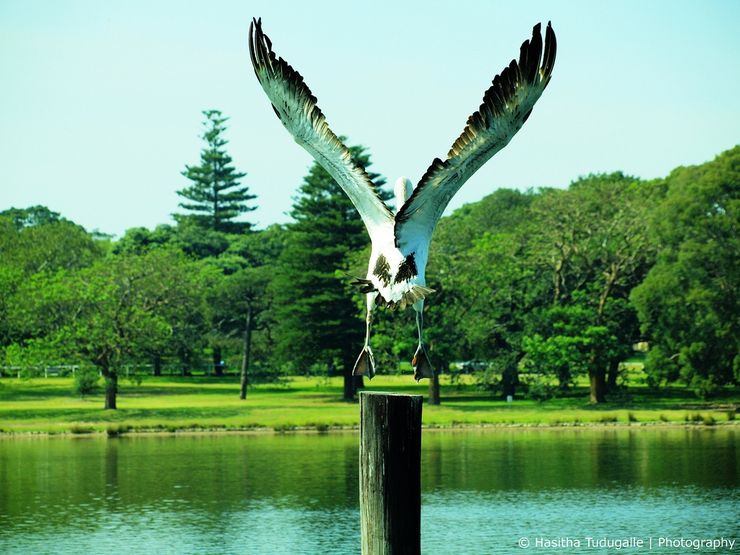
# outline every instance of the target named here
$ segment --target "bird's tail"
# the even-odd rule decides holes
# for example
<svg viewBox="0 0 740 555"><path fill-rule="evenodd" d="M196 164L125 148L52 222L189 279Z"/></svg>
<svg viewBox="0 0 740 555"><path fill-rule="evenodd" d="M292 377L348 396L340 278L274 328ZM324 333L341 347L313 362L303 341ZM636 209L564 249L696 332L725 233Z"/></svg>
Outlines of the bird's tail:
<svg viewBox="0 0 740 555"><path fill-rule="evenodd" d="M429 295L435 291L430 288L416 284L411 287L406 293L404 293L399 304L401 309L403 309L408 305L412 305L416 302L424 299Z"/></svg>
<svg viewBox="0 0 740 555"><path fill-rule="evenodd" d="M369 294L378 291L376 298L376 305L392 309L399 308L403 309L410 305L412 305L418 301L424 299L434 291L433 289L417 284L411 286L408 290L403 293L400 300L396 301L386 301L371 280L352 276L354 280L349 283L357 287L362 294Z"/></svg>

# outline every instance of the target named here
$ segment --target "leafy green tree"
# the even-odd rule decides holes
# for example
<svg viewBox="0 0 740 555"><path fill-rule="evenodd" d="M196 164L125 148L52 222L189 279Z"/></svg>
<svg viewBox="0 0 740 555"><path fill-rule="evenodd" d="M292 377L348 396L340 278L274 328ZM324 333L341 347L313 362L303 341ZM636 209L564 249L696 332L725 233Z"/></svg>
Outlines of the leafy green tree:
<svg viewBox="0 0 740 555"><path fill-rule="evenodd" d="M106 383L105 409L117 408L118 381L125 365L141 359L144 352L161 350L173 333L173 328L182 318L183 305L197 297L197 285L192 277L198 274L180 253L158 249L142 255L125 255L108 257L80 270L35 275L16 292L16 297L27 302L13 302L14 318L25 326L27 340L18 343L19 348L37 353L45 350L57 358L88 362L98 368Z"/></svg>
<svg viewBox="0 0 740 555"><path fill-rule="evenodd" d="M153 230L140 227L128 229L125 235L112 247L115 254L142 254L165 247L177 249L189 257L200 260L212 270L216 269L225 275L239 270L244 264L242 259L227 252L233 244L247 235L234 235L199 227L197 223L187 219L176 226L160 225ZM179 361L181 373L185 375L190 371L191 367L199 362L201 352L207 344L211 354L213 371L217 375L223 375L222 349L230 339L222 333L218 306L210 306L206 311L196 311L179 321L172 339L165 352L151 352L155 375L160 373L163 359L167 356L175 356ZM212 288L218 289L222 281L212 274ZM216 295L205 295L211 301L215 301Z"/></svg>
<svg viewBox="0 0 740 555"><path fill-rule="evenodd" d="M524 224L507 232L483 234L463 256L458 257L455 271L445 272L452 287L461 292L455 297L453 316L464 333L466 344L466 358L481 359L489 362L488 368L479 372L479 381L485 388L499 392L503 395L514 395L519 382L518 373L519 364L524 356L523 337L531 323L531 315L543 303L546 287L532 260Z"/></svg>
<svg viewBox="0 0 740 555"><path fill-rule="evenodd" d="M530 242L538 230L532 228L530 207L536 194L500 189L478 202L465 206L441 221L432 248L430 280L441 293L429 306L431 320L433 328L442 323L436 350L447 351L449 361L454 355L460 360L478 359L487 361L485 369L476 371L479 384L486 389L506 395L514 395L518 380L518 366L523 357L522 338L528 315L542 300L546 285L534 265Z"/></svg>
<svg viewBox="0 0 740 555"><path fill-rule="evenodd" d="M38 274L46 275L62 270L73 270L88 266L103 255L104 249L100 242L94 240L82 227L62 218L45 208L37 206L27 209L12 209L5 212L5 216L0 217L0 349L16 341L30 339L23 322L13 318L13 304L28 302L23 297L19 297L16 293L21 285Z"/></svg>
<svg viewBox="0 0 740 555"><path fill-rule="evenodd" d="M200 228L218 232L237 233L248 231L251 227L250 223L237 220L242 214L255 210L247 204L256 197L248 192L248 187L240 185L240 181L247 173L237 172L225 148L228 142L223 137L226 119L219 110L207 110L202 113L207 117L203 125L207 128L202 136L206 143L201 153L200 164L193 166L187 165L182 174L193 183L177 193L186 200L179 205L190 213L174 215L177 223L193 222Z"/></svg>
<svg viewBox="0 0 740 555"><path fill-rule="evenodd" d="M575 376L589 373L592 366L606 366L611 357L620 357L624 354L620 349L619 340L605 324L595 326L594 322L598 320L594 307L588 303L575 303L567 305L554 305L545 310L541 322L541 332L523 338L523 347L526 353L525 366L530 373L536 376L542 376L543 380L535 380L535 385L542 386L553 376L557 378L560 391L568 390ZM542 390L536 394L542 396Z"/></svg>
<svg viewBox="0 0 740 555"><path fill-rule="evenodd" d="M271 287L275 301L276 349L279 360L293 371L307 372L314 367L341 368L345 378L344 397L351 400L355 395L351 371L361 343L364 329L347 286L348 279L339 271L347 267L349 253L366 247L368 237L362 221L347 196L329 174L318 164L314 163L300 188L291 212L294 222L288 226L289 238L280 256ZM369 156L361 146L349 148L356 163L366 168L371 164ZM370 173L370 177L377 188L386 182L378 174Z"/></svg>
<svg viewBox="0 0 740 555"><path fill-rule="evenodd" d="M626 300L632 288L639 283L647 272L654 258L654 250L647 234L647 211L657 189L620 173L595 175L575 181L567 191L548 191L537 199L532 208L540 230L537 251L538 263L550 277L552 306L578 305L593 316L588 328L608 330L588 337L592 356L588 367L591 403L605 402L608 368L615 371L625 350L612 348L611 339L616 332L618 342L628 347L639 333L635 326L636 319L628 314L620 315L621 326L608 326L607 309L610 303L626 311L630 310L626 303L613 303L618 299ZM554 312L542 312L546 321ZM541 333L535 324L532 331ZM549 325L545 320L540 327Z"/></svg>
<svg viewBox="0 0 740 555"><path fill-rule="evenodd" d="M207 297L212 325L214 352L220 356L223 350L228 351L238 349L240 354L240 399L246 399L251 366L255 358L265 369L270 353L270 312L272 300L268 286L272 278L274 261L278 258L284 241L285 232L278 224L268 228L233 237L228 249L221 256L203 260L218 270L220 277L208 292ZM253 349L253 338L257 335L257 350Z"/></svg>
<svg viewBox="0 0 740 555"><path fill-rule="evenodd" d="M105 249L80 226L65 220L17 228L9 218L0 218L0 264L20 270L26 276L39 272L48 272L60 269L71 269L83 267L90 264L102 255Z"/></svg>
<svg viewBox="0 0 740 555"><path fill-rule="evenodd" d="M719 155L714 161L698 166L677 168L666 180L667 193L664 200L656 209L651 219L651 229L655 242L661 246L657 262L645 279L633 292L631 298L638 311L643 332L648 336L651 346L646 363L649 378L654 385L681 380L705 398L727 384L737 384L740 380L740 242L740 146Z"/></svg>
<svg viewBox="0 0 740 555"><path fill-rule="evenodd" d="M153 230L143 227L135 227L127 229L122 237L113 245L112 250L113 254L143 254L151 249L165 246L174 243L174 238L177 232L177 228L166 224L160 224Z"/></svg>
<svg viewBox="0 0 740 555"><path fill-rule="evenodd" d="M45 224L53 223L67 220L61 217L61 214L50 210L47 206L37 205L25 209L11 208L0 212L0 218L9 218L19 230L25 227L30 227Z"/></svg>
<svg viewBox="0 0 740 555"><path fill-rule="evenodd" d="M207 302L207 292L218 286L220 269L216 271L217 265L211 264L210 259L221 255L229 246L229 236L224 233L200 229L190 221L178 226L160 225L153 230L141 227L129 228L122 238L113 245L112 253L123 256L144 255L153 251L175 249L190 258L203 261L197 267L199 271L196 278L205 280L199 286L197 298L182 304L182 311L173 321L172 335L165 345L146 352L152 363L154 375L160 375L165 361L173 358L177 360L181 375L185 376L191 371L192 367L200 363L202 352L208 344L208 338L213 342L215 333L211 326L210 317L212 310L207 306L200 306L200 301ZM213 367L219 370L220 364ZM217 352L219 363L221 357Z"/></svg>
<svg viewBox="0 0 740 555"><path fill-rule="evenodd" d="M230 245L229 253L239 257L243 264L239 271L229 276L225 284L226 315L225 322L228 332L241 336L240 395L241 400L247 399L247 389L253 361L260 363L263 369L268 367L274 375L274 371L270 366L274 342L271 333L274 322L272 318L273 298L269 287L273 277L275 261L279 258L286 242L286 231L282 226L273 225L265 229L241 236Z"/></svg>

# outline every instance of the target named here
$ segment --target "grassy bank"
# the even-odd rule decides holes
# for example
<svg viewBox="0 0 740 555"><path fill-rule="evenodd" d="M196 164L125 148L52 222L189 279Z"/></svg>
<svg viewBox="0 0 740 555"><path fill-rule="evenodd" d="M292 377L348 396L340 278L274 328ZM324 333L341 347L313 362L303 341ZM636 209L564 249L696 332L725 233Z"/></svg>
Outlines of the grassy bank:
<svg viewBox="0 0 740 555"><path fill-rule="evenodd" d="M119 410L104 411L102 394L82 398L72 395L72 379L56 378L22 380L7 378L0 379L0 431L6 433L42 432L55 433L123 432L151 430L171 431L199 429L220 429L229 430L264 429L289 430L303 428L325 429L358 425L359 413L357 404L341 401L341 379L291 378L279 384L258 385L252 388L246 401L239 401L237 378L149 378L138 385L123 382L119 398ZM488 424L492 425L663 424L725 425L734 424L735 411L740 401L740 395L727 395L711 402L702 402L687 391L676 389L663 391L659 397L643 388L633 388L626 400L595 407L588 404L586 389L575 390L571 396L541 403L517 399L511 405L482 393L471 384L459 386L450 384L445 377L442 381L442 406L424 406L423 423L430 427L447 427ZM367 389L427 395L426 385L416 385L410 376L376 376Z"/></svg>

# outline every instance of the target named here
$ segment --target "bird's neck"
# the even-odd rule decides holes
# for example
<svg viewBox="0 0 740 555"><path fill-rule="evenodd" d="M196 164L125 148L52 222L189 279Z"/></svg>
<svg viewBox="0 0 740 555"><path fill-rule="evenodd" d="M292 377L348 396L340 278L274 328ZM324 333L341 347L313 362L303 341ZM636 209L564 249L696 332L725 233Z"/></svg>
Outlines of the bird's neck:
<svg viewBox="0 0 740 555"><path fill-rule="evenodd" d="M394 192L396 208L396 213L399 212L412 193L413 187L410 181L404 177L400 177L396 182L394 188Z"/></svg>

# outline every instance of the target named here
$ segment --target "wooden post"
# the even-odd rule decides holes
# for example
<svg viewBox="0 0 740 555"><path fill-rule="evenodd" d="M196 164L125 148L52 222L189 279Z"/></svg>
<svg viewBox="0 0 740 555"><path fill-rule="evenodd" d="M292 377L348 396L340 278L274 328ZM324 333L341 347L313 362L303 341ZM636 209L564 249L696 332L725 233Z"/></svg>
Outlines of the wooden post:
<svg viewBox="0 0 740 555"><path fill-rule="evenodd" d="M361 418L359 471L360 477L360 502L362 555L421 554L421 506L420 467L422 396L369 392L362 391L360 395Z"/></svg>

